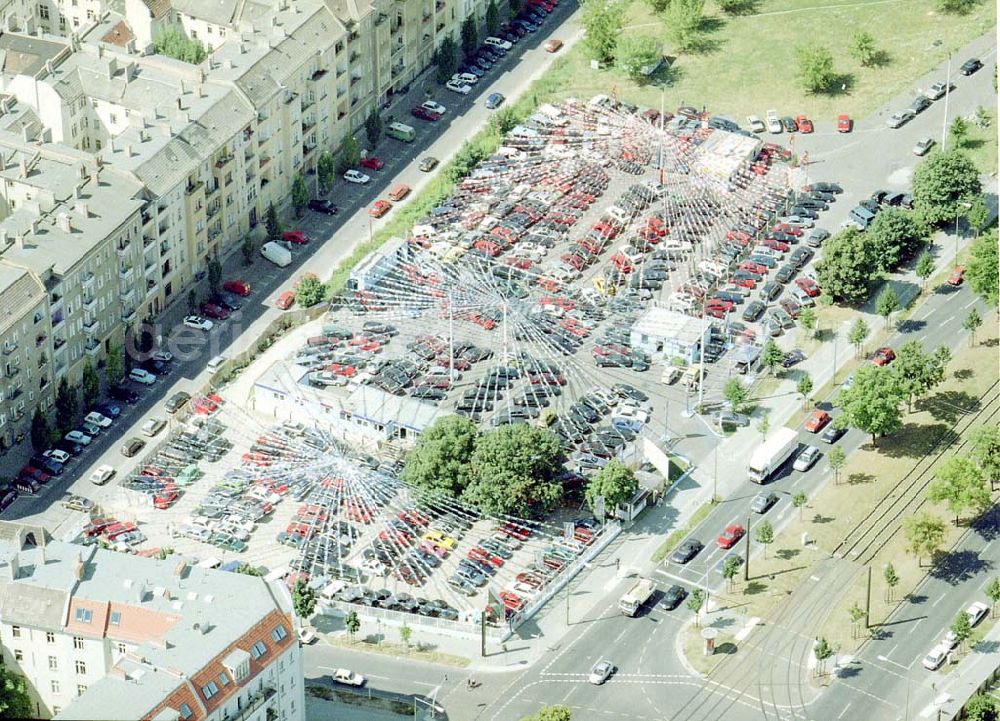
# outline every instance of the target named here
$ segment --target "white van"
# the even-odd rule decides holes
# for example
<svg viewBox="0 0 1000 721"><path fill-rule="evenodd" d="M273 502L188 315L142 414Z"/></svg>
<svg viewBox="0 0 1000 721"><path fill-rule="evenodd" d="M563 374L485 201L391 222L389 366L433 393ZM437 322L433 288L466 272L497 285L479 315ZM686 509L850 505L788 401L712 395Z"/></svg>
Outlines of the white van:
<svg viewBox="0 0 1000 721"><path fill-rule="evenodd" d="M605 213L615 219L622 223L625 223L631 220L632 214L617 205L612 205L605 210Z"/></svg>
<svg viewBox="0 0 1000 721"><path fill-rule="evenodd" d="M228 360L226 356L222 355L217 355L210 360L207 365L208 372L214 373Z"/></svg>
<svg viewBox="0 0 1000 721"><path fill-rule="evenodd" d="M336 595L346 587L346 583L340 580L336 580L327 585L323 590L321 594L322 600L329 602L333 601Z"/></svg>
<svg viewBox="0 0 1000 721"><path fill-rule="evenodd" d="M196 564L196 567L200 568L209 569L213 569L217 568L222 565L222 560L216 557L210 557L203 560Z"/></svg>
<svg viewBox="0 0 1000 721"><path fill-rule="evenodd" d="M493 47L502 49L506 52L512 48L512 43L497 37L490 36L484 39L484 44Z"/></svg>
<svg viewBox="0 0 1000 721"><path fill-rule="evenodd" d="M264 244L261 248L260 252L262 256L279 267L286 267L291 263L292 258L291 252L286 248L273 241Z"/></svg>

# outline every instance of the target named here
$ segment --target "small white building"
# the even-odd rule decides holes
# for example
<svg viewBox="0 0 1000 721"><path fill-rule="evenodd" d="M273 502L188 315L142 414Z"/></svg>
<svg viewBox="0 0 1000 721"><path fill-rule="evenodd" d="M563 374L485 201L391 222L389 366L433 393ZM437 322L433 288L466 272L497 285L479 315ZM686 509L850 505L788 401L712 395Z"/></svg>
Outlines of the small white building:
<svg viewBox="0 0 1000 721"><path fill-rule="evenodd" d="M632 328L630 339L632 347L643 349L655 357L667 359L681 356L688 362L695 362L700 356L700 348L709 341L712 323L709 319L699 318L674 311L655 307L650 309L636 320Z"/></svg>
<svg viewBox="0 0 1000 721"><path fill-rule="evenodd" d="M405 239L394 237L362 259L351 271L346 285L348 290L370 290L402 263L410 260L412 256L411 249Z"/></svg>

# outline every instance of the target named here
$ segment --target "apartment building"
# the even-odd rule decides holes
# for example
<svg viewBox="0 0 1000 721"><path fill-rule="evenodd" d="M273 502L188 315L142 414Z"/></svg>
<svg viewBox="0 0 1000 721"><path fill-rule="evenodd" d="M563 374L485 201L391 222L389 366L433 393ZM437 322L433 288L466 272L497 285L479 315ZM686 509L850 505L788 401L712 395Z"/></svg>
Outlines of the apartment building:
<svg viewBox="0 0 1000 721"><path fill-rule="evenodd" d="M165 560L149 559L52 540L42 527L0 522L0 642L5 666L27 678L38 718L153 719L160 721L297 721L304 718L304 689L296 623L287 591L260 578L190 566L174 556Z"/></svg>

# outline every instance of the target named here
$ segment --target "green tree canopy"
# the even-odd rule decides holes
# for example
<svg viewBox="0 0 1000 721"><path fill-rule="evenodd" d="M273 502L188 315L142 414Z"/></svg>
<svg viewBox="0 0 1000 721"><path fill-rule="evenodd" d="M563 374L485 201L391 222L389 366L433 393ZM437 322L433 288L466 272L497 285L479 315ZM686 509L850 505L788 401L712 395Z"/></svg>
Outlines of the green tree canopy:
<svg viewBox="0 0 1000 721"><path fill-rule="evenodd" d="M912 181L914 206L928 223L938 224L947 221L953 222L960 210L959 204L980 195L982 190L978 170L969 156L961 150L951 149L933 154L916 166Z"/></svg>
<svg viewBox="0 0 1000 721"><path fill-rule="evenodd" d="M926 232L915 212L899 208L887 208L877 214L864 235L871 246L870 251L880 273L887 273L895 269L902 260L913 255L924 243Z"/></svg>
<svg viewBox="0 0 1000 721"><path fill-rule="evenodd" d="M990 485L984 477L981 470L972 458L965 456L951 456L935 470L935 478L928 487L927 498L933 502L945 502L948 508L955 516L956 525L963 511L970 510L978 515L992 505Z"/></svg>
<svg viewBox="0 0 1000 721"><path fill-rule="evenodd" d="M941 519L925 512L904 518L902 526L906 543L906 552L917 557L919 563L923 557L932 558L939 549L944 541L945 533L945 524Z"/></svg>
<svg viewBox="0 0 1000 721"><path fill-rule="evenodd" d="M765 520L756 525L754 537L756 542L762 544L764 547L764 556L766 559L767 547L774 542L775 537L774 530L769 521Z"/></svg>
<svg viewBox="0 0 1000 721"><path fill-rule="evenodd" d="M654 67L663 55L659 42L652 36L641 34L628 33L623 35L619 40L615 56L617 67L636 81L644 79L643 68Z"/></svg>
<svg viewBox="0 0 1000 721"><path fill-rule="evenodd" d="M565 706L556 705L554 706L544 706L540 708L538 712L530 716L523 717L520 721L571 721L572 715L571 709Z"/></svg>
<svg viewBox="0 0 1000 721"><path fill-rule="evenodd" d="M703 22L704 0L669 0L665 5L662 15L668 36L678 51L687 51L696 48Z"/></svg>
<svg viewBox="0 0 1000 721"><path fill-rule="evenodd" d="M878 279L877 269L878 264L864 235L851 226L835 234L824 243L822 260L817 264L817 281L835 302L852 305L864 301L870 293L871 284Z"/></svg>
<svg viewBox="0 0 1000 721"><path fill-rule="evenodd" d="M75 422L78 405L78 397L76 387L71 387L68 382L66 377L63 377L58 385L55 403L56 427L64 434L71 430Z"/></svg>
<svg viewBox="0 0 1000 721"><path fill-rule="evenodd" d="M293 182L291 197L293 207L296 217L300 217L303 210L308 204L310 197L309 191L305 180L302 174L297 174Z"/></svg>
<svg viewBox="0 0 1000 721"><path fill-rule="evenodd" d="M265 216L265 226L267 235L267 239L272 241L281 239L283 232L283 228L273 203L270 203Z"/></svg>
<svg viewBox="0 0 1000 721"><path fill-rule="evenodd" d="M908 407L912 407L913 400L924 395L944 380L947 363L951 354L943 355L940 350L934 353L929 353L925 351L919 341L909 341L899 348L895 361L890 367L892 375L896 378L897 385L907 403Z"/></svg>
<svg viewBox="0 0 1000 721"><path fill-rule="evenodd" d="M784 356L784 354L774 340L769 337L763 348L760 357L760 363L768 369L769 373L773 375L776 369L780 364Z"/></svg>
<svg viewBox="0 0 1000 721"><path fill-rule="evenodd" d="M345 627L353 640L357 632L360 630L361 624L360 620L356 611L350 610L344 618Z"/></svg>
<svg viewBox="0 0 1000 721"><path fill-rule="evenodd" d="M153 45L155 53L163 55L191 64L197 65L204 61L207 56L204 46L195 39L189 38L179 26L175 25L167 28L159 33L153 40Z"/></svg>
<svg viewBox="0 0 1000 721"><path fill-rule="evenodd" d="M846 464L846 455L840 445L834 445L827 455L827 461L829 469L834 473L835 483L839 482L840 473Z"/></svg>
<svg viewBox="0 0 1000 721"><path fill-rule="evenodd" d="M337 161L337 172L343 174L349 169L356 167L360 161L360 150L356 138L351 134L347 134L341 144L339 155Z"/></svg>
<svg viewBox="0 0 1000 721"><path fill-rule="evenodd" d="M869 32L863 30L859 30L854 33L851 41L850 54L854 58L864 67L871 67L877 63L880 54L877 48L875 37Z"/></svg>
<svg viewBox="0 0 1000 721"><path fill-rule="evenodd" d="M976 429L970 436L972 447L971 456L979 467L985 479L992 486L995 482L1000 481L1000 426L993 424L987 424Z"/></svg>
<svg viewBox="0 0 1000 721"><path fill-rule="evenodd" d="M585 494L586 502L592 511L595 507L595 502L598 497L604 497L605 508L610 510L629 500L638 488L638 481L633 471L613 458L605 467L591 477L587 484Z"/></svg>
<svg viewBox="0 0 1000 721"><path fill-rule="evenodd" d="M436 74L439 82L446 82L456 70L458 63L458 48L453 37L449 34L443 40L434 55L433 61L436 67Z"/></svg>
<svg viewBox="0 0 1000 721"><path fill-rule="evenodd" d="M989 304L996 306L1000 297L998 285L998 245L996 229L978 237L973 243L970 250L970 257L967 265L966 276L972 289Z"/></svg>
<svg viewBox="0 0 1000 721"><path fill-rule="evenodd" d="M89 357L85 359L82 371L81 386L84 408L90 408L100 398L100 383L98 375Z"/></svg>
<svg viewBox="0 0 1000 721"><path fill-rule="evenodd" d="M984 692L978 692L970 698L963 708L964 716L969 721L998 721L999 717L997 703L992 696Z"/></svg>
<svg viewBox="0 0 1000 721"><path fill-rule="evenodd" d="M454 498L459 497L469 485L472 477L471 460L478 438L478 430L471 421L460 416L445 416L439 419L419 436L414 447L407 453L401 477L404 482L436 494L441 493Z"/></svg>
<svg viewBox="0 0 1000 721"><path fill-rule="evenodd" d="M582 0L584 37L584 43L591 56L602 63L610 64L615 60L618 41L621 34L624 17L624 6L617 0Z"/></svg>
<svg viewBox="0 0 1000 721"><path fill-rule="evenodd" d="M463 499L479 507L485 514L531 516L546 512L560 501L562 494L562 484L556 480L564 459L562 447L558 439L548 430L523 424L515 424L501 427L481 435L472 456L473 478L463 494Z"/></svg>
<svg viewBox="0 0 1000 721"><path fill-rule="evenodd" d="M925 250L919 256L916 263L915 270L916 274L921 280L923 286L926 282L934 272L934 263L933 258L929 252Z"/></svg>
<svg viewBox="0 0 1000 721"><path fill-rule="evenodd" d="M302 619L308 619L312 614L315 609L317 601L315 591L307 585L302 579L296 581L292 588L291 593L293 608L296 614Z"/></svg>
<svg viewBox="0 0 1000 721"><path fill-rule="evenodd" d="M324 150L320 155L317 161L317 177L319 189L322 194L328 192L332 185L336 171L336 165L333 156L328 150Z"/></svg>
<svg viewBox="0 0 1000 721"><path fill-rule="evenodd" d="M28 719L37 717L35 707L32 702L25 677L18 675L7 669L0 667L0 718L7 719Z"/></svg>
<svg viewBox="0 0 1000 721"><path fill-rule="evenodd" d="M498 32L500 25L500 14L495 0L489 0L486 11L485 20L487 31L490 35L494 35Z"/></svg>
<svg viewBox="0 0 1000 721"><path fill-rule="evenodd" d="M796 58L798 65L798 77L803 88L809 93L821 93L829 91L837 78L833 65L833 57L829 49L815 43L807 43L796 47Z"/></svg>
<svg viewBox="0 0 1000 721"><path fill-rule="evenodd" d="M863 345L869 334L870 330L868 325L862 317L858 316L849 331L848 339L851 344L855 346L856 353L860 354Z"/></svg>
<svg viewBox="0 0 1000 721"><path fill-rule="evenodd" d="M896 378L889 368L866 364L856 370L851 387L840 391L834 402L843 411L837 420L841 424L859 429L871 435L873 445L876 445L878 437L893 433L902 426L902 415L901 404L903 396Z"/></svg>
<svg viewBox="0 0 1000 721"><path fill-rule="evenodd" d="M723 387L722 393L723 397L730 405L733 411L739 413L742 409L748 398L749 394L747 389L738 377L733 377L726 381Z"/></svg>
<svg viewBox="0 0 1000 721"><path fill-rule="evenodd" d="M938 8L941 12L958 15L963 15L968 13L975 7L980 4L981 0L937 0L936 3Z"/></svg>
<svg viewBox="0 0 1000 721"><path fill-rule="evenodd" d="M221 263L214 255L208 262L207 268L210 291L213 295L219 292L223 270Z"/></svg>
<svg viewBox="0 0 1000 721"><path fill-rule="evenodd" d="M467 57L475 54L478 48L479 42L478 29L474 15L469 15L463 22L460 29L462 51Z"/></svg>
<svg viewBox="0 0 1000 721"><path fill-rule="evenodd" d="M258 568L246 562L241 562L234 572L250 576L259 577L263 575Z"/></svg>
<svg viewBox="0 0 1000 721"><path fill-rule="evenodd" d="M30 431L30 438L33 450L37 453L41 453L49 447L52 435L52 431L47 418L40 405L36 407L32 417Z"/></svg>
<svg viewBox="0 0 1000 721"><path fill-rule="evenodd" d="M376 109L372 108L365 120L365 128L369 146L374 147L380 139L383 128L383 122L381 117Z"/></svg>
<svg viewBox="0 0 1000 721"><path fill-rule="evenodd" d="M876 299L876 312L884 318L887 328L892 314L899 309L899 301L894 289L891 285L887 284L885 288L879 294Z"/></svg>

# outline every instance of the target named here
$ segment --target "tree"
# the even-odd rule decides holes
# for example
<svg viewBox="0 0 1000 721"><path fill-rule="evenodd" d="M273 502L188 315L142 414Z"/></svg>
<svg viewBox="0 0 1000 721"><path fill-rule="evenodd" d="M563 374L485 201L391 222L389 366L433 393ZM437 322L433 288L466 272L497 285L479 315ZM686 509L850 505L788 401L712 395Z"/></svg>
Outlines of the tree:
<svg viewBox="0 0 1000 721"><path fill-rule="evenodd" d="M318 185L320 193L324 193L328 192L332 185L336 171L336 165L332 153L325 149L320 155L317 161L317 175Z"/></svg>
<svg viewBox="0 0 1000 721"><path fill-rule="evenodd" d="M220 289L223 270L221 263L217 257L212 257L209 261L207 267L210 291L214 295L218 293Z"/></svg>
<svg viewBox="0 0 1000 721"><path fill-rule="evenodd" d="M399 630L400 638L403 643L405 648L409 649L410 642L412 635L412 628L404 622Z"/></svg>
<svg viewBox="0 0 1000 721"><path fill-rule="evenodd" d="M837 77L833 67L833 57L831 52L826 48L814 43L807 43L796 48L796 55L799 79L806 92L815 94L830 91Z"/></svg>
<svg viewBox="0 0 1000 721"><path fill-rule="evenodd" d="M505 106L496 110L491 116L489 122L492 127L496 130L498 136L503 137L509 132L520 122L521 118L518 112L511 106Z"/></svg>
<svg viewBox="0 0 1000 721"><path fill-rule="evenodd" d="M351 610L346 615L344 619L345 627L349 634L353 643L357 633L360 629L361 623L356 611Z"/></svg>
<svg viewBox="0 0 1000 721"><path fill-rule="evenodd" d="M187 305L189 314L194 314L197 312L198 300L196 291L193 289L189 289L187 296Z"/></svg>
<svg viewBox="0 0 1000 721"><path fill-rule="evenodd" d="M733 411L739 413L748 399L748 392L746 388L739 379L734 377L726 381L722 390L723 397L730 405Z"/></svg>
<svg viewBox="0 0 1000 721"><path fill-rule="evenodd" d="M825 638L821 637L816 639L816 641L813 651L817 662L817 672L822 676L825 672L825 663L834 653L833 649Z"/></svg>
<svg viewBox="0 0 1000 721"><path fill-rule="evenodd" d="M48 419L40 406L36 406L35 410L32 417L30 431L30 438L33 449L36 453L40 453L49 448L52 435L52 430L49 424Z"/></svg>
<svg viewBox="0 0 1000 721"><path fill-rule="evenodd" d="M823 259L817 265L817 281L835 302L854 305L863 301L869 296L871 284L878 279L878 274L873 271L877 266L864 236L855 227L849 227L837 233L826 241L823 248Z"/></svg>
<svg viewBox="0 0 1000 721"><path fill-rule="evenodd" d="M969 126L965 119L961 116L957 115L949 127L949 137L953 143L953 147L957 149L964 149L968 140Z"/></svg>
<svg viewBox="0 0 1000 721"><path fill-rule="evenodd" d="M783 353L774 340L769 338L765 344L761 352L760 361L763 366L767 368L770 374L774 376L775 370L780 364L784 357Z"/></svg>
<svg viewBox="0 0 1000 721"><path fill-rule="evenodd" d="M917 260L915 268L916 275L920 278L922 288L924 288L927 281L934 271L934 263L931 254L925 250L920 255Z"/></svg>
<svg viewBox="0 0 1000 721"><path fill-rule="evenodd" d="M618 42L615 58L617 67L634 80L639 82L646 78L643 69L656 66L662 56L662 51L657 39L649 35L637 34L625 34Z"/></svg>
<svg viewBox="0 0 1000 721"><path fill-rule="evenodd" d="M633 470L613 458L605 467L591 477L586 485L585 498L588 505L593 511L597 497L603 497L606 508L613 509L629 500L638 488L638 481Z"/></svg>
<svg viewBox="0 0 1000 721"><path fill-rule="evenodd" d="M360 161L360 150L356 139L352 134L347 134L341 144L339 155L337 161L337 172L341 174L358 165Z"/></svg>
<svg viewBox="0 0 1000 721"><path fill-rule="evenodd" d="M281 239L283 231L283 228L278 217L274 204L270 203L265 216L265 227L268 240L273 241Z"/></svg>
<svg viewBox="0 0 1000 721"><path fill-rule="evenodd" d="M296 217L300 217L303 210L308 204L310 196L308 188L304 178L301 174L297 174L293 182L291 196L292 204Z"/></svg>
<svg viewBox="0 0 1000 721"><path fill-rule="evenodd" d="M811 307L807 306L800 309L798 320L799 326L810 332L810 336L815 336L815 330L817 326L817 318L815 310Z"/></svg>
<svg viewBox="0 0 1000 721"><path fill-rule="evenodd" d="M516 17L521 11L524 5L523 0L508 0L509 15L512 19Z"/></svg>
<svg viewBox="0 0 1000 721"><path fill-rule="evenodd" d="M970 249L970 256L966 268L966 276L973 291L992 306L996 306L1000 297L1000 290L998 280L998 245L995 231L979 237L974 241Z"/></svg>
<svg viewBox="0 0 1000 721"><path fill-rule="evenodd" d="M495 0L489 0L486 11L485 18L485 22L488 34L491 35L495 35L499 29L500 23L500 14Z"/></svg>
<svg viewBox="0 0 1000 721"><path fill-rule="evenodd" d="M834 401L834 405L841 408L843 412L837 421L847 426L857 428L871 435L873 447L877 445L877 437L893 433L901 427L902 423L901 403L903 396L895 376L889 368L863 364L855 373L853 382L850 388L842 389Z"/></svg>
<svg viewBox="0 0 1000 721"><path fill-rule="evenodd" d="M984 589L987 596L991 601L991 614L995 613L995 608L998 602L1000 602L1000 578L994 576Z"/></svg>
<svg viewBox="0 0 1000 721"><path fill-rule="evenodd" d="M158 33L153 41L154 52L191 64L197 65L204 61L207 56L205 49L200 42L186 35L179 25L172 25Z"/></svg>
<svg viewBox="0 0 1000 721"><path fill-rule="evenodd" d="M677 50L683 51L690 50L696 46L703 22L704 0L669 0L663 11L663 19L667 33Z"/></svg>
<svg viewBox="0 0 1000 721"><path fill-rule="evenodd" d="M829 452L827 456L827 461L829 469L834 475L834 480L835 484L839 483L840 472L846 464L846 455L842 448L838 445L834 445Z"/></svg>
<svg viewBox="0 0 1000 721"><path fill-rule="evenodd" d="M877 64L880 54L876 46L876 42L873 35L863 30L859 30L853 35L851 43L850 52L851 56L857 60L863 67L870 67Z"/></svg>
<svg viewBox="0 0 1000 721"><path fill-rule="evenodd" d="M755 531L755 541L763 545L764 547L764 558L766 558L767 548L774 540L775 536L773 528L769 521L765 520L757 525Z"/></svg>
<svg viewBox="0 0 1000 721"><path fill-rule="evenodd" d="M753 9L756 0L716 0L716 4L722 12L731 15L749 14Z"/></svg>
<svg viewBox="0 0 1000 721"><path fill-rule="evenodd" d="M523 717L520 721L571 721L572 715L571 709L565 706L542 706L535 715Z"/></svg>
<svg viewBox="0 0 1000 721"><path fill-rule="evenodd" d="M723 564L722 574L726 581L728 589L732 589L736 575L738 574L741 565L739 556L727 556Z"/></svg>
<svg viewBox="0 0 1000 721"><path fill-rule="evenodd" d="M859 316L852 325L849 332L848 339L851 344L855 346L857 356L862 354L863 345L869 334L870 330L863 318Z"/></svg>
<svg viewBox="0 0 1000 721"><path fill-rule="evenodd" d="M439 419L419 436L414 447L406 455L401 478L407 484L429 491L433 494L443 494L451 498L458 498L471 483L472 477L471 459L478 439L478 430L471 421L460 416L449 415Z"/></svg>
<svg viewBox="0 0 1000 721"><path fill-rule="evenodd" d="M975 346L976 331L982 326L983 321L976 308L973 305L962 324L963 329L970 333L970 346Z"/></svg>
<svg viewBox="0 0 1000 721"><path fill-rule="evenodd" d="M36 717L36 709L31 700L26 679L4 668L0 668L0 718L7 719L27 719Z"/></svg>
<svg viewBox="0 0 1000 721"><path fill-rule="evenodd" d="M235 570L236 573L256 577L260 577L263 575L258 568L246 562L242 562Z"/></svg>
<svg viewBox="0 0 1000 721"><path fill-rule="evenodd" d="M938 9L942 12L960 15L966 14L974 7L979 4L980 0L937 0Z"/></svg>
<svg viewBox="0 0 1000 721"><path fill-rule="evenodd" d="M945 502L949 510L954 513L956 526L962 512L968 509L978 514L989 508L992 503L990 487L974 460L967 456L951 456L935 470L935 478L928 487L927 496L932 503Z"/></svg>
<svg viewBox="0 0 1000 721"><path fill-rule="evenodd" d="M121 380L123 373L123 351L122 346L112 342L107 348L105 356L105 365L104 370L105 380L108 385L112 385Z"/></svg>
<svg viewBox="0 0 1000 721"><path fill-rule="evenodd" d="M324 285L314 273L309 272L302 275L294 286L296 304L303 308L308 308L322 301L326 290Z"/></svg>
<svg viewBox="0 0 1000 721"><path fill-rule="evenodd" d="M998 713L997 704L993 697L984 692L978 692L967 701L963 709L963 717L971 721L997 721L1000 716Z"/></svg>
<svg viewBox="0 0 1000 721"><path fill-rule="evenodd" d="M294 612L302 619L308 619L314 611L317 602L315 591L306 585L305 581L299 579L293 586L291 594Z"/></svg>
<svg viewBox="0 0 1000 721"><path fill-rule="evenodd" d="M380 139L383 128L383 123L381 117L375 108L372 108L365 121L365 130L369 146L374 147Z"/></svg>
<svg viewBox="0 0 1000 721"><path fill-rule="evenodd" d="M991 487L1000 479L1000 426L994 425L983 425L971 433L970 439L972 446L971 456L979 467L982 474Z"/></svg>
<svg viewBox="0 0 1000 721"><path fill-rule="evenodd" d="M561 500L563 487L556 477L561 470L564 459L562 447L558 439L548 430L521 424L516 424L495 429L480 436L472 455L472 481L461 496L464 500L477 506L484 513L495 515L507 515L528 516L546 512Z"/></svg>
<svg viewBox="0 0 1000 721"><path fill-rule="evenodd" d="M700 626L700 612L705 600L705 592L700 588L694 588L689 595L686 604L687 608L693 612L695 616L695 623Z"/></svg>
<svg viewBox="0 0 1000 721"><path fill-rule="evenodd" d="M968 225L977 237L990 217L991 211L989 207L986 203L984 197L980 195L968 201L971 207L965 209L965 217Z"/></svg>
<svg viewBox="0 0 1000 721"><path fill-rule="evenodd" d="M63 377L59 384L55 400L55 424L59 431L64 434L72 430L75 420L78 404L77 392L75 387L70 387L66 377Z"/></svg>
<svg viewBox="0 0 1000 721"><path fill-rule="evenodd" d="M449 180L456 183L469 174L474 167L488 156L483 146L478 144L474 145L468 141L465 141L453 158L447 170L447 175Z"/></svg>
<svg viewBox="0 0 1000 721"><path fill-rule="evenodd" d="M763 415L759 420L757 424L757 430L762 435L762 439L766 438L769 430L769 418L767 415Z"/></svg>
<svg viewBox="0 0 1000 721"><path fill-rule="evenodd" d="M438 81L443 83L447 81L456 70L458 62L458 49L452 36L448 34L441 43L434 55L433 60L436 67L436 73Z"/></svg>
<svg viewBox="0 0 1000 721"><path fill-rule="evenodd" d="M903 259L910 257L925 243L925 227L914 212L899 208L886 208L877 214L864 235L867 240L869 254L880 273L887 273L895 269Z"/></svg>
<svg viewBox="0 0 1000 721"><path fill-rule="evenodd" d="M916 167L912 182L914 206L928 223L937 224L947 221L953 222L960 209L959 204L980 195L982 191L978 170L970 157L961 150L953 148L930 156Z"/></svg>
<svg viewBox="0 0 1000 721"><path fill-rule="evenodd" d="M248 235L243 238L241 245L241 252L245 265L251 265L254 259L255 251L253 238L249 235Z"/></svg>
<svg viewBox="0 0 1000 721"><path fill-rule="evenodd" d="M583 10L582 24L585 32L584 43L591 57L605 64L610 64L615 60L618 41L621 34L624 17L624 6L616 0L582 0Z"/></svg>
<svg viewBox="0 0 1000 721"><path fill-rule="evenodd" d="M100 396L100 381L97 373L90 359L91 358L87 358L82 369L81 384L81 388L84 407L89 408L96 403Z"/></svg>
<svg viewBox="0 0 1000 721"><path fill-rule="evenodd" d="M469 15L462 23L460 32L461 38L461 43L463 54L467 57L474 55L478 49L479 43L478 31L474 15Z"/></svg>
<svg viewBox="0 0 1000 721"><path fill-rule="evenodd" d="M807 505L807 495L803 492L799 491L799 492L794 493L791 500L793 507L799 509L799 518L802 519L803 508Z"/></svg>
<svg viewBox="0 0 1000 721"><path fill-rule="evenodd" d="M808 405L809 396L813 389L813 382L808 373L804 373L799 379L796 386L796 391L803 396L803 404L804 406Z"/></svg>
<svg viewBox="0 0 1000 721"><path fill-rule="evenodd" d="M906 542L906 552L917 557L919 566L923 565L921 559L925 556L932 559L944 541L945 533L945 524L941 519L925 512L918 515L905 518L902 525Z"/></svg>
<svg viewBox="0 0 1000 721"><path fill-rule="evenodd" d="M950 359L950 352L940 348L932 354L926 352L918 341L909 341L899 348L895 361L891 367L891 372L895 377L902 396L907 401L908 409L912 409L912 403L915 398L924 395L945 379L945 371L947 363Z"/></svg>
<svg viewBox="0 0 1000 721"><path fill-rule="evenodd" d="M960 647L964 645L967 640L972 636L972 627L967 613L963 608L956 616L949 629L952 633L957 643Z"/></svg>
<svg viewBox="0 0 1000 721"><path fill-rule="evenodd" d="M858 626L861 620L865 618L866 614L864 609L859 606L856 601L848 610L848 613L851 619L852 625L852 638L857 638L858 634Z"/></svg>
<svg viewBox="0 0 1000 721"><path fill-rule="evenodd" d="M892 602L894 589L900 581L900 579L892 563L890 562L884 567L883 576L886 586L886 592L885 596L886 602Z"/></svg>

